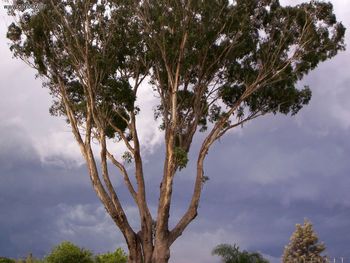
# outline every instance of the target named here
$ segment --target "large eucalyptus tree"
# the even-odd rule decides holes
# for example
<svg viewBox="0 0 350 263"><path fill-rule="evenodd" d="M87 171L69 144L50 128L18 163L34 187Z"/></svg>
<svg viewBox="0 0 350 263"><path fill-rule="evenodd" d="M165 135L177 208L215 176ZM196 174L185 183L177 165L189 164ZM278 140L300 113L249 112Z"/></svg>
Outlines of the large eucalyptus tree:
<svg viewBox="0 0 350 263"><path fill-rule="evenodd" d="M277 0L44 0L18 0L9 13L17 19L9 27L7 36L10 40L12 53L35 69L54 98L51 110L53 115L65 115L85 159L93 187L104 206L124 236L129 249L129 262L167 263L170 256L170 247L197 215L197 210L205 177L203 169L204 160L214 142L231 130L259 116L270 113L296 114L312 97L308 87L298 88L297 83L320 63L336 55L338 51L344 49L344 26L337 22L330 3L314 1L293 7L282 7ZM137 106L140 85L145 82L149 87L149 92L155 92L160 100L154 116L163 122L160 128L164 131L165 156L159 195L158 212L152 216L147 200L142 158L136 115L143 109ZM169 228L169 214L172 197L173 181L177 171L186 167L189 152L194 137L199 131L204 133L204 139L197 154L195 180L192 197L187 210L173 228ZM139 211L139 229L132 229L121 201L110 177L110 168L113 164L117 167ZM110 145L116 142L125 144L128 152L121 157L110 151ZM125 167L122 157L133 161L134 169L132 175ZM92 148L92 139L98 141L100 152L98 156Z"/></svg>

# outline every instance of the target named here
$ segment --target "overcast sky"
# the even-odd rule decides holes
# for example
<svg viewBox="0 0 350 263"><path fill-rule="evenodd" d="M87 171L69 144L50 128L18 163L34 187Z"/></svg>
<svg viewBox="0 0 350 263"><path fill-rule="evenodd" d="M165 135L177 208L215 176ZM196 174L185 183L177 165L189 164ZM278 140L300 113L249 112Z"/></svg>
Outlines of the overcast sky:
<svg viewBox="0 0 350 263"><path fill-rule="evenodd" d="M241 248L260 252L276 261L282 254L296 223L302 223L305 218L311 219L321 240L326 244L328 255L332 257L344 257L346 263L350 261L350 139L350 50L321 65L302 81L312 88L313 96L310 104L294 117L280 115L263 117L230 134L215 145L207 158L206 174L211 179L205 184L198 217L174 245L170 262L183 263L219 263L219 258L210 256L212 248L221 243L238 244ZM0 256L17 257L24 256L30 252L37 256L43 256L55 245L66 239L97 252L111 251L120 246L125 247L122 236L107 215L95 196L77 147L64 120L50 116L48 111L51 101L47 91L41 87L40 80L35 80L33 71L20 61L12 59L5 37L6 27L9 22L1 5L0 38L0 69L1 75L0 94ZM145 88L139 98L141 104L147 106L140 118L141 139L144 145L145 167L149 189L157 189L150 192L151 206L154 210L162 162L161 134L151 127L153 94ZM191 163L188 169L176 177L172 216L176 219L185 209L190 199L189 192L192 188L193 175ZM350 28L350 0L332 0L337 18ZM136 208L128 204L127 210L132 222L137 215Z"/></svg>

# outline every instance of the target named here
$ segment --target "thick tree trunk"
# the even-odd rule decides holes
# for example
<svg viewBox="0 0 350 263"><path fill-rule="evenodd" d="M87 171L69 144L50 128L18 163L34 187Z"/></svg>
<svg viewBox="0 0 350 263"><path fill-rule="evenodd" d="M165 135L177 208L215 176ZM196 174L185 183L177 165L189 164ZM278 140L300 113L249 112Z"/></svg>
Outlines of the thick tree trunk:
<svg viewBox="0 0 350 263"><path fill-rule="evenodd" d="M166 244L158 244L158 246L155 246L153 250L151 252L149 249L145 250L141 245L139 242L132 242L132 243L128 245L129 252L128 263L168 263L168 262L170 258L170 247ZM151 257L150 257L146 255L151 255Z"/></svg>
<svg viewBox="0 0 350 263"><path fill-rule="evenodd" d="M128 263L144 263L142 248L142 247L139 241L135 238L132 242L127 242L128 244L129 255L128 258Z"/></svg>
<svg viewBox="0 0 350 263"><path fill-rule="evenodd" d="M159 242L159 243L155 245L152 258L152 263L168 263L170 256L170 248L168 244L168 242Z"/></svg>

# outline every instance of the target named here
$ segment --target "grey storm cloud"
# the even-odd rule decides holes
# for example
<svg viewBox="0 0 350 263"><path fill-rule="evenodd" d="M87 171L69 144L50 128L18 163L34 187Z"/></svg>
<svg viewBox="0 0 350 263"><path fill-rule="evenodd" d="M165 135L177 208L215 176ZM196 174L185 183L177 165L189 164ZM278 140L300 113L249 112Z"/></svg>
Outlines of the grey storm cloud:
<svg viewBox="0 0 350 263"><path fill-rule="evenodd" d="M64 240L68 239L97 250L113 250L120 242L120 235L100 204L99 204L90 184L85 167L75 164L71 160L67 160L63 157L57 156L55 161L51 156L51 162L42 162L38 153L26 136L24 130L17 125L9 124L1 124L0 149L0 209L1 213L0 220L0 256L13 256L22 257L31 252L38 256L43 256L55 245ZM98 243L94 243L97 238Z"/></svg>
<svg viewBox="0 0 350 263"><path fill-rule="evenodd" d="M316 229L321 229L320 236L328 246L328 252L333 255L350 256L347 247L350 230L350 224L344 225L344 219L350 215L349 193L348 189L350 184L348 158L350 154L350 143L345 139L348 135L349 130L336 130L326 135L320 136L309 134L302 126L298 127L297 122L286 118L274 119L270 118L251 125L260 128L250 127L242 135L230 140L225 140L213 151L208 163L215 163L216 167L208 166L207 173L212 178L206 187L203 205L207 202L210 220L220 225L232 225L232 232L244 237L247 246L253 249L259 249L270 255L277 257L281 254L295 223L302 222L305 217L314 222ZM341 234L329 230L339 228L341 224L343 228ZM333 242L340 239L344 240L342 245ZM222 217L224 206L226 213Z"/></svg>

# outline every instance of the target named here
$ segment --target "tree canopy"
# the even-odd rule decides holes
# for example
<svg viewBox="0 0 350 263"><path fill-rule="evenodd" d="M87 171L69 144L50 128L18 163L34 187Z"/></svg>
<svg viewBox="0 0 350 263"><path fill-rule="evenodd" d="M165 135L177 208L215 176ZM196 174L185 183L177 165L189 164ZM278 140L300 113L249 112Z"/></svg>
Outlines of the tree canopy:
<svg viewBox="0 0 350 263"><path fill-rule="evenodd" d="M315 1L295 7L282 7L277 0L206 1L159 1L153 0L128 3L123 1L47 1L40 11L33 13L31 9L22 11L19 23L10 25L7 37L14 42L11 47L15 55L27 60L37 69L40 76L45 76L49 80L45 84L51 91L56 100L50 111L54 114L67 114L58 85L64 84L67 97L72 105L75 115L81 123L86 122L86 96L83 85L93 84L94 105L109 138L119 135L116 129L125 133L130 117L128 112L138 110L135 106L136 95L129 81L147 76L151 78L150 83L161 97L156 115L163 119L165 130L171 120L171 89L176 85L177 93L177 145L187 153L195 129L199 126L205 131L208 122L216 123L225 118L221 133L233 124L229 118L233 115L242 120L266 112L296 114L311 98L310 88L297 89L297 82L321 62L333 56L344 47L343 38L345 29L336 19L330 3ZM16 1L17 6L33 5L36 1Z"/></svg>
<svg viewBox="0 0 350 263"><path fill-rule="evenodd" d="M16 2L11 12L17 21L10 25L7 33L13 53L35 69L54 98L50 113L66 117L87 164L93 187L108 212L123 234L128 244L130 262L167 262L170 256L169 248L196 216L204 180L203 162L212 144L230 130L264 114L271 113L295 114L312 98L309 87L298 87L299 81L320 63L335 56L337 52L344 49L344 26L336 20L331 3L315 1L294 6L281 6L278 0L149 0L137 1L115 0L21 0ZM141 149L137 126L137 115L142 109L138 103L138 91L144 82L159 99L154 114L161 122L160 129L164 131L165 158L157 214L152 216L147 201ZM206 133L197 156L194 190L188 208L173 229L169 228L169 220L173 181L177 171L186 167L192 142L197 130ZM140 219L140 232L132 228L110 177L110 164L118 168L127 188L139 209ZM120 157L111 152L109 145L116 141L125 145L128 151ZM133 161L136 185L130 178L130 174L125 167L125 162ZM98 142L100 149L99 158L90 144L93 139Z"/></svg>

